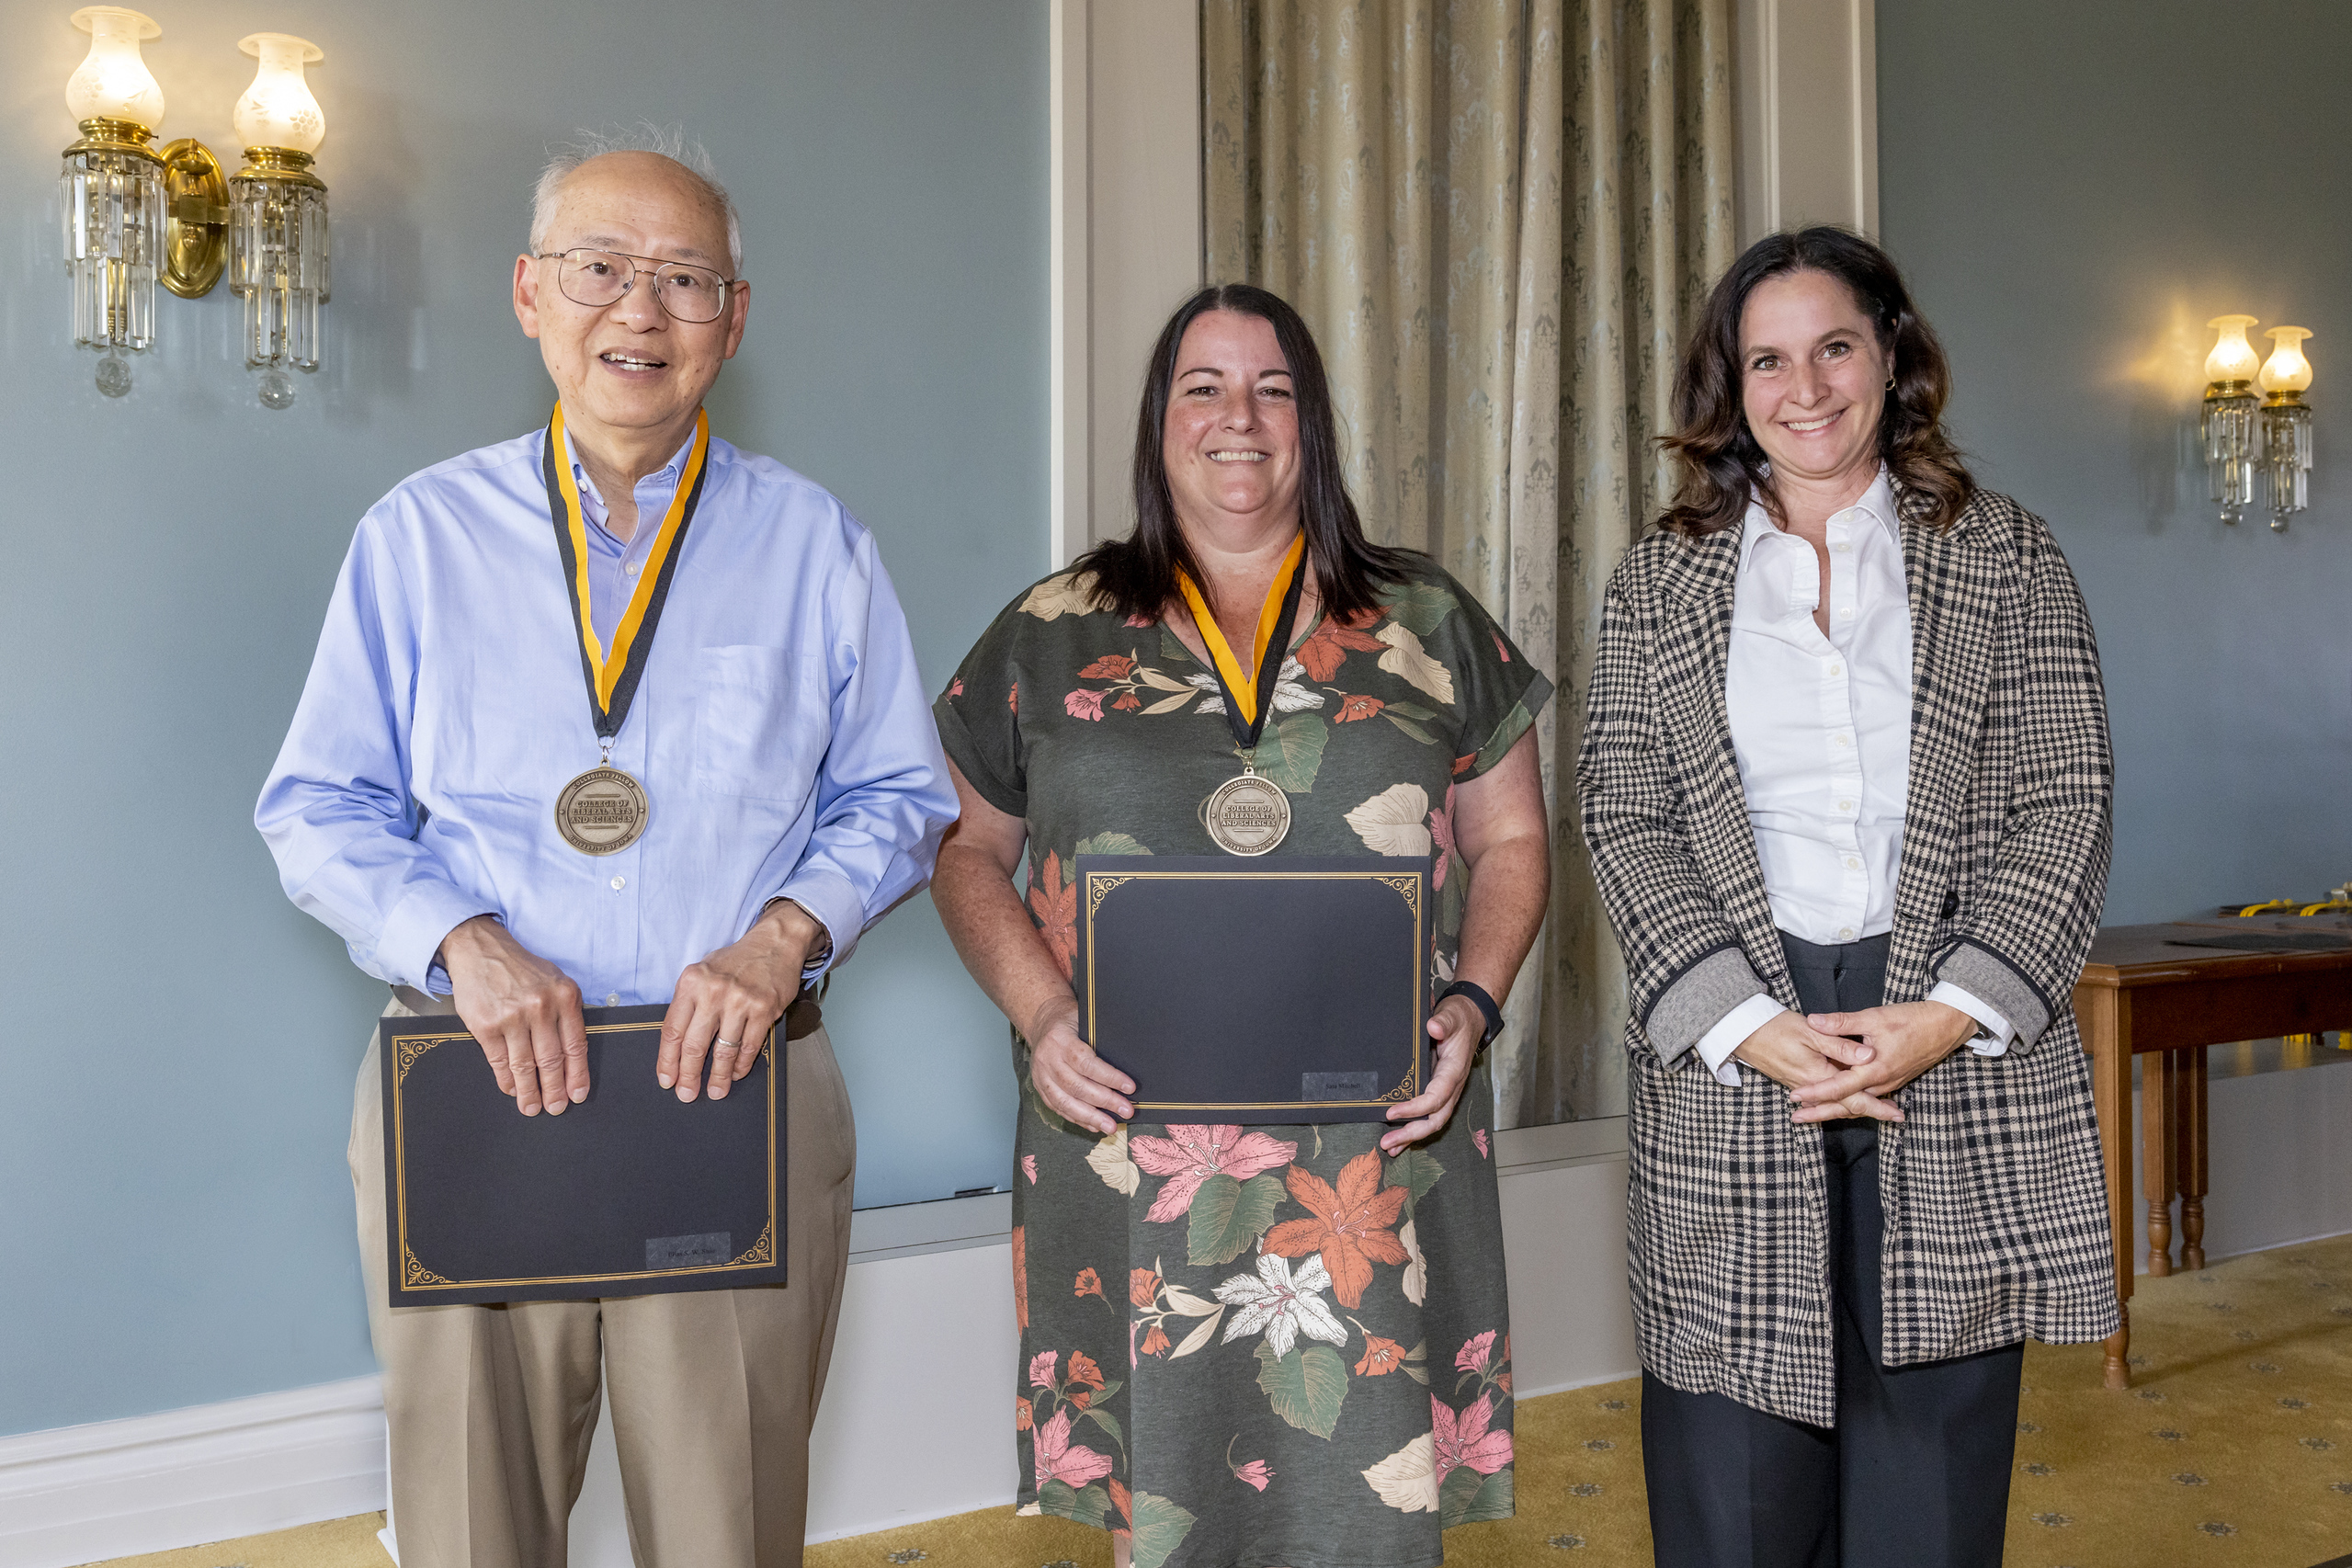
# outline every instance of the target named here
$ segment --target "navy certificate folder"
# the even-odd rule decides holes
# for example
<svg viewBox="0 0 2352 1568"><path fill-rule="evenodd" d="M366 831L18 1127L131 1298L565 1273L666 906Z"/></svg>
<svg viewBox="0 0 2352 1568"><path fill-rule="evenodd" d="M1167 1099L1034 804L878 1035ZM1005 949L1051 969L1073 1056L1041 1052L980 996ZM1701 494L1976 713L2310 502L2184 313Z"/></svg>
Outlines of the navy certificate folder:
<svg viewBox="0 0 2352 1568"><path fill-rule="evenodd" d="M590 1096L559 1116L523 1117L497 1085L481 1047L456 1017L385 1018L381 1025L390 1302L394 1307L622 1296L785 1283L785 1111L773 1029L751 1072L722 1099L682 1103L653 1077L664 1006L585 1008Z"/></svg>
<svg viewBox="0 0 2352 1568"><path fill-rule="evenodd" d="M1184 1123L1310 1123L1383 1120L1391 1107L1419 1095L1426 1084L1432 860L1428 858L1346 857L1238 858L1079 855L1076 859L1078 945L1074 968L1084 1036L1098 1053L1134 1079L1139 1119Z"/></svg>

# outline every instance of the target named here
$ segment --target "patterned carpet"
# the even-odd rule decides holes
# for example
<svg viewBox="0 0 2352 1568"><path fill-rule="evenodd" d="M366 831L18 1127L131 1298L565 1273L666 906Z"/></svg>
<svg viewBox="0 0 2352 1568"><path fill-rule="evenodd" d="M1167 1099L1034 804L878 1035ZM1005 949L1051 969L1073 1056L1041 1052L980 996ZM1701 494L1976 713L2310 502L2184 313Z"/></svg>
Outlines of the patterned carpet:
<svg viewBox="0 0 2352 1568"><path fill-rule="evenodd" d="M2133 1303L2135 1388L2126 1394L2103 1389L2097 1346L2028 1347L2006 1568L2313 1568L2352 1551L2352 1236L2232 1259L2197 1274L2141 1281ZM1642 1486L1637 1381L1530 1399L1518 1411L1518 1518L1449 1531L1448 1568L1559 1564L1559 1568L1646 1568L1652 1554ZM1108 1568L1108 1537L1056 1519L1017 1518L1002 1508L811 1547L807 1568ZM382 1568L371 1516L210 1547L122 1560L106 1568Z"/></svg>

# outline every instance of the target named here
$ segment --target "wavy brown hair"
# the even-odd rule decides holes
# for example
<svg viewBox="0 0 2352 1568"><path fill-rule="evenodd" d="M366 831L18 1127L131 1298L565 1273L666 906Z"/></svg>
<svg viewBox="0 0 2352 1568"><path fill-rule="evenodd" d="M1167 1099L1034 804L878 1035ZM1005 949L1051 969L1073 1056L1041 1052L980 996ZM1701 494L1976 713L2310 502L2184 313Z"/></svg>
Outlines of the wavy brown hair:
<svg viewBox="0 0 2352 1568"><path fill-rule="evenodd" d="M1740 526L1752 494L1778 518L1782 511L1768 482L1768 460L1746 425L1742 401L1740 327L1746 299L1767 279L1803 271L1819 272L1844 283L1876 330L1881 350L1892 359L1894 385L1886 394L1878 436L1879 453L1896 486L1926 498L1930 526L1949 528L1975 493L1975 483L1941 424L1950 388L1949 368L1937 335L1916 311L1896 265L1880 246L1841 227L1817 226L1769 235L1747 248L1713 289L1677 371L1672 400L1678 430L1658 443L1677 459L1680 475L1674 499L1660 518L1661 527L1691 539Z"/></svg>
<svg viewBox="0 0 2352 1568"><path fill-rule="evenodd" d="M1411 558L1405 552L1370 543L1345 483L1334 403L1322 358L1305 322L1290 303L1268 290L1244 283L1206 287L1180 305L1165 324L1150 357L1137 423L1131 477L1137 526L1131 537L1102 542L1074 563L1077 573L1094 574L1096 602L1121 614L1156 619L1165 605L1177 597L1176 573L1203 579L1182 532L1166 475L1164 434L1181 342L1191 322L1212 310L1232 312L1268 321L1290 374L1300 439L1301 526L1324 613L1337 620L1379 608L1381 587L1409 576Z"/></svg>

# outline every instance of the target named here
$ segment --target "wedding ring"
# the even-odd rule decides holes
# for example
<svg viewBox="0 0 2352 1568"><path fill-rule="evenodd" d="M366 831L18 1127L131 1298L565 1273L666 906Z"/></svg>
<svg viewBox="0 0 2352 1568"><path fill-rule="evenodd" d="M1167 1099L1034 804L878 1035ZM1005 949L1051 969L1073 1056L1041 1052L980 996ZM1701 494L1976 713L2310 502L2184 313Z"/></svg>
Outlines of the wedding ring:
<svg viewBox="0 0 2352 1568"><path fill-rule="evenodd" d="M722 1038L717 1038L714 1042L718 1048L726 1049L731 1051L738 1049L736 1042L728 1041Z"/></svg>

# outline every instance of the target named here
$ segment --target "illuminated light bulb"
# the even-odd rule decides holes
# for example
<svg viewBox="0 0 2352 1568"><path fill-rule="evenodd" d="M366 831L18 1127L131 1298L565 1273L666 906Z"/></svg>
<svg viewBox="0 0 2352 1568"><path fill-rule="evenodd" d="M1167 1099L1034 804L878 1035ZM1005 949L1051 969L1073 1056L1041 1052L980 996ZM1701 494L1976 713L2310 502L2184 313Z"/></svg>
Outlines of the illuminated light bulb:
<svg viewBox="0 0 2352 1568"><path fill-rule="evenodd" d="M139 12L114 6L92 6L72 13L72 25L92 34L90 51L67 82L66 104L76 121L108 119L133 123L153 131L162 125L166 105L162 89L142 57L141 42L160 37L160 25Z"/></svg>
<svg viewBox="0 0 2352 1568"><path fill-rule="evenodd" d="M2246 337L2247 329L2255 324L2256 317L2232 313L2211 319L2207 325L2220 334L2216 345L2207 358L2205 368L2209 381L2216 383L2250 381L2255 374L2259 358Z"/></svg>
<svg viewBox="0 0 2352 1568"><path fill-rule="evenodd" d="M2259 375L2259 385L2266 393L2300 393L2309 389L2312 375L2312 369L2301 347L2301 342L2313 335L2309 330L2292 326L2280 326L2269 330L2266 335L2276 346L2269 358L2263 366Z"/></svg>
<svg viewBox="0 0 2352 1568"><path fill-rule="evenodd" d="M305 82L303 66L323 60L323 51L304 40L281 33L256 33L240 40L240 51L259 61L256 75L233 109L233 124L244 148L282 148L309 154L315 152L326 133L323 110Z"/></svg>

